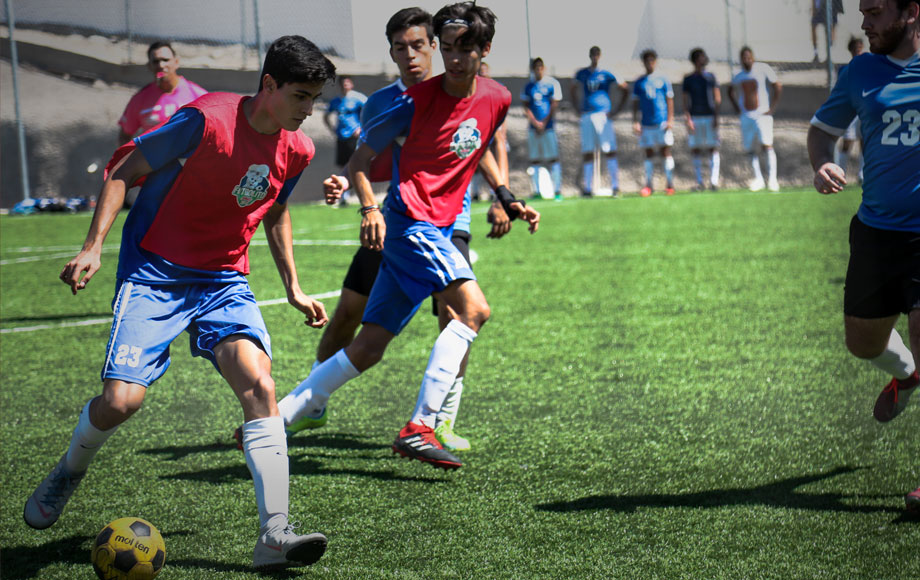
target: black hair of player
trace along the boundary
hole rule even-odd
[[[589,50],[589,57],[592,57],[596,55],[600,55],[601,51],[600,47],[596,46],[592,46]]]
[[[329,81],[335,81],[336,71],[334,64],[327,58],[313,42],[299,35],[288,35],[277,38],[270,46],[266,54],[260,76],[259,91],[263,88],[262,80],[267,73],[275,80],[278,89],[287,83],[325,83]]]
[[[745,45],[744,47],[743,45],[739,52],[739,56],[744,56],[742,55],[746,52],[750,52],[753,57],[753,51],[749,46]]]
[[[440,38],[445,26],[462,25],[468,29],[459,37],[458,42],[463,46],[476,46],[481,49],[491,42],[495,31],[495,23],[497,19],[493,11],[486,7],[477,5],[473,2],[461,2],[442,7],[433,17],[434,31],[436,36]]]
[[[697,47],[692,49],[689,55],[689,59],[691,63],[696,64],[697,59],[702,55],[706,55],[704,49]]]
[[[149,60],[153,52],[161,48],[168,48],[175,57],[177,53],[169,41],[155,41],[148,46],[147,52],[148,60]]]
[[[433,40],[434,36],[433,31],[433,22],[431,14],[422,8],[417,7],[403,8],[391,16],[386,25],[386,36],[389,43],[392,47],[392,40],[394,35],[415,26],[423,27],[425,29],[429,42]]]
[[[532,59],[531,64],[531,70],[534,70],[538,65],[541,66],[545,66],[544,63],[543,59],[540,57],[536,57]]]
[[[896,6],[899,11],[906,10],[910,3],[915,3],[920,5],[920,1],[916,0],[896,0]]]
[[[656,60],[658,56],[656,51],[653,49],[645,49],[640,53],[640,58],[643,62],[649,58]]]
[[[864,42],[862,38],[855,36],[851,36],[848,42],[847,46],[847,50],[852,53],[857,45],[864,45]]]

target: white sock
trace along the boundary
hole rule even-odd
[[[314,368],[305,380],[279,402],[278,406],[285,425],[290,425],[305,416],[316,416],[320,415],[332,393],[348,381],[358,376],[360,373],[352,364],[342,348],[333,356]]]
[[[757,154],[752,152],[750,156],[751,163],[754,174],[754,181],[763,181],[763,176],[761,171],[760,162]]]
[[[583,187],[585,191],[590,192],[592,191],[593,174],[594,170],[594,165],[593,161],[589,161],[583,163]]]
[[[766,151],[767,163],[767,168],[770,182],[775,182],[777,179],[777,159],[775,151],[772,147]]]
[[[872,359],[869,359],[872,364],[881,370],[901,380],[905,379],[912,375],[916,369],[914,360],[911,352],[905,344],[897,331],[893,329],[890,336],[886,349],[882,354]]]
[[[561,163],[555,160],[552,164],[550,169],[555,193],[561,193],[562,173]]]
[[[615,157],[607,159],[607,167],[608,173],[610,177],[611,183],[611,187],[615,190],[619,190],[618,169],[618,159]]]
[[[673,172],[675,165],[674,160],[672,156],[668,156],[664,158],[663,164],[665,172],[667,187],[673,188]]]
[[[85,472],[100,448],[117,429],[117,426],[105,431],[100,430],[92,425],[89,417],[91,400],[85,405],[80,414],[77,426],[73,432],[71,442],[65,457],[65,466],[70,473],[76,474]]]
[[[457,376],[462,361],[471,344],[478,334],[458,320],[451,320],[440,334],[433,347],[420,389],[417,401],[410,422],[434,428],[437,414]]]
[[[286,439],[283,420],[279,417],[268,417],[249,421],[243,425],[243,445],[246,462],[252,476],[261,527],[265,526],[269,520],[279,516],[287,518],[289,499],[289,469]]]
[[[713,186],[717,186],[719,182],[720,170],[720,155],[719,151],[713,151],[710,162],[711,174],[710,181]]]
[[[652,159],[647,158],[644,163],[646,182],[646,186],[650,188],[652,187],[652,182],[654,171],[654,165]]]
[[[455,380],[448,392],[443,404],[437,415],[436,426],[448,421],[455,423],[458,412],[463,389],[463,376],[458,376]]]
[[[702,161],[699,156],[693,156],[693,165],[697,183],[701,186],[703,182],[702,169]]]

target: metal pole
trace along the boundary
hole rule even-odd
[[[133,34],[131,26],[130,10],[131,6],[131,0],[124,0],[125,16],[126,42],[126,49],[127,53],[126,64],[131,64],[132,60],[132,42]]]
[[[240,29],[241,37],[240,35],[241,51],[241,69],[245,69],[247,60],[246,37],[246,19],[245,0],[240,0]]]
[[[830,91],[832,89],[834,81],[834,67],[831,56],[832,44],[833,18],[833,0],[825,0],[825,19],[826,53],[827,77],[827,86]]]
[[[731,14],[731,7],[730,0],[725,0],[725,8],[726,30],[727,57],[728,61],[730,76],[734,75],[734,63],[733,58],[732,37]]]
[[[533,57],[532,56],[531,28],[530,19],[529,4],[529,0],[525,0],[525,8],[526,26],[527,36],[528,58],[528,69],[530,68]]]
[[[259,13],[259,0],[253,0],[254,21],[255,27],[255,33],[258,59],[257,68],[261,70],[263,59],[263,48],[261,36],[261,21]]]
[[[21,177],[22,195],[23,200],[30,200],[30,187],[24,127],[20,107],[18,76],[18,55],[17,46],[14,37],[15,19],[11,0],[4,0],[8,19],[11,62],[15,114],[16,118]]]

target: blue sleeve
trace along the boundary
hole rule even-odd
[[[520,97],[521,100],[526,103],[529,103],[530,99],[529,90],[531,86],[531,83],[527,83],[522,90]]]
[[[156,171],[162,168],[172,161],[182,158],[187,158],[194,152],[201,140],[204,128],[204,117],[199,110],[191,107],[184,107],[178,111],[160,128],[135,138],[134,142],[152,169]]]
[[[407,135],[414,113],[414,101],[409,95],[403,94],[393,102],[391,106],[369,120],[359,139],[359,143],[365,143],[375,151],[379,153],[397,137]]]
[[[303,172],[301,172],[285,181],[275,202],[277,204],[286,204],[294,188],[298,182]]]
[[[849,79],[851,66],[847,66],[840,71],[837,81],[828,98],[815,114],[811,121],[812,124],[833,135],[840,137],[858,113],[850,100],[850,83]]]

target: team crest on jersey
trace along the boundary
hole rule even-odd
[[[481,133],[477,128],[477,120],[473,118],[461,122],[457,130],[453,135],[451,139],[450,150],[456,154],[460,159],[464,159],[468,157],[482,146]]]
[[[240,181],[239,185],[235,186],[231,193],[236,197],[239,207],[246,207],[264,198],[267,194],[270,183],[268,178],[269,172],[269,166],[262,164],[258,165],[254,164],[249,166],[247,171]]]

